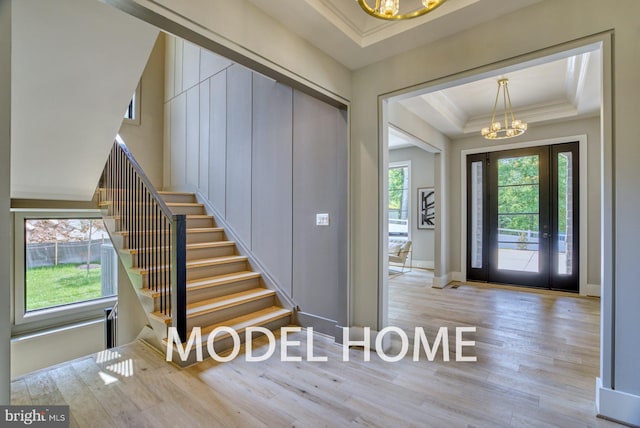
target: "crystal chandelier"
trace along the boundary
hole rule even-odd
[[[508,87],[508,78],[498,80],[498,88],[491,118],[490,126],[486,128],[482,128],[481,133],[485,139],[502,139],[511,138],[523,134],[527,129],[527,124],[520,120],[516,120],[513,112]],[[504,127],[499,120],[495,121],[497,108],[501,90],[503,94],[503,105]],[[509,117],[511,121],[509,124]]]
[[[400,6],[400,0],[357,0],[358,3],[365,12],[374,17],[387,20],[401,20],[413,18],[421,16],[431,11],[447,1],[445,0],[421,0],[423,7],[403,14],[399,14]]]

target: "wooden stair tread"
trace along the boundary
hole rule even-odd
[[[267,308],[245,315],[222,322],[206,326],[201,328],[202,343],[206,343],[208,339],[208,334],[216,328],[219,327],[229,327],[240,334],[244,332],[249,327],[260,326],[286,317],[291,315],[291,310],[286,309],[276,306],[272,306]],[[230,336],[228,333],[224,332],[216,335],[215,342],[226,338]],[[167,342],[166,337],[163,342],[166,347]]]
[[[245,331],[247,327],[259,326],[291,315],[291,311],[287,309],[276,306],[271,306],[271,307],[219,323],[203,327],[201,330],[203,342],[206,342],[208,334],[216,328],[223,326],[229,327],[231,328],[240,334]],[[216,341],[229,337],[229,333],[221,333],[216,335]]]
[[[171,208],[172,207],[203,207],[205,206],[201,203],[195,202],[165,202],[166,206]]]
[[[259,278],[261,277],[261,273],[252,271],[242,271],[242,272],[220,275],[213,277],[188,281],[186,282],[187,292],[194,291],[206,288],[224,285]],[[139,289],[140,293],[152,298],[158,298],[166,289],[153,290],[148,288],[143,288]]]
[[[249,259],[245,256],[234,255],[230,256],[224,256],[212,258],[203,259],[199,259],[186,262],[186,269],[194,268],[227,264],[231,263],[244,262]],[[153,267],[146,269],[131,269],[132,273],[140,275],[148,275],[149,271],[162,270],[166,269],[168,267],[166,266],[159,266]]]
[[[235,241],[211,241],[213,242],[196,243],[190,244],[186,244],[186,250],[204,249],[209,248],[216,248],[228,246],[235,246]],[[123,253],[127,253],[132,255],[144,252],[162,251],[166,251],[171,247],[167,246],[157,246],[155,247],[151,247],[132,249],[125,248],[118,250]]]
[[[186,249],[188,250],[193,249],[214,248],[230,246],[235,246],[235,241],[212,241],[210,242],[194,243],[190,244],[186,244]]]
[[[187,261],[187,269],[192,268],[208,266],[239,262],[246,261],[249,259],[245,256],[237,255],[231,255],[229,256],[225,256]]]
[[[188,304],[186,310],[187,318],[191,318],[213,312],[251,302],[275,295],[275,291],[265,288],[256,288],[215,298],[200,301]]]
[[[162,190],[156,192],[160,195],[182,195],[180,196],[188,195],[195,196],[195,194],[191,192],[172,191],[168,191]]]
[[[216,232],[223,232],[224,230],[223,228],[215,227],[205,227],[201,228],[189,228],[185,230],[187,234],[209,233]],[[146,231],[131,232],[127,231],[120,231],[114,232],[114,236],[115,235],[127,236],[131,234],[153,234],[161,232],[168,233],[168,229],[161,230],[153,229],[152,230]]]
[[[192,219],[192,220],[201,219],[213,219],[213,216],[208,214],[187,214],[186,216],[187,220]],[[114,215],[112,216],[103,216],[103,219],[108,220],[119,220],[121,216],[119,215]],[[151,216],[146,216],[149,217],[153,217]]]
[[[187,281],[187,290],[194,290],[221,285],[223,285],[262,277],[259,272],[249,271],[242,271],[239,272],[227,274],[206,278]]]

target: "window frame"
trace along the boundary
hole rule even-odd
[[[389,174],[389,170],[400,168],[407,168],[407,178],[408,176],[407,185],[407,236],[399,235],[391,235],[389,231],[387,233],[388,236],[396,239],[401,239],[412,240],[412,224],[413,212],[414,210],[412,194],[413,190],[412,183],[412,174],[411,161],[409,158],[408,160],[388,163],[387,171],[387,175]],[[387,223],[390,219],[388,209],[387,211]],[[387,194],[389,191],[389,185],[387,185]]]
[[[134,125],[141,125],[140,113],[141,115],[141,81],[137,86],[130,100],[130,102],[127,106],[127,111],[129,110],[129,106],[133,103],[133,110],[132,108],[133,117],[129,118],[125,115],[123,119],[123,123]]]
[[[118,295],[60,306],[36,310],[29,313],[26,310],[25,293],[26,262],[25,243],[25,220],[49,218],[54,219],[102,219],[100,210],[82,209],[68,209],[62,210],[46,209],[12,209],[14,216],[14,248],[13,255],[14,259],[13,298],[14,312],[13,333],[20,333],[37,330],[104,317],[104,308],[112,307],[118,301]]]

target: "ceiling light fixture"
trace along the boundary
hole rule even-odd
[[[399,14],[400,10],[400,0],[357,0],[358,3],[365,12],[374,17],[386,20],[401,20],[413,18],[421,16],[433,10],[445,2],[447,0],[421,0],[423,7],[406,13]],[[371,7],[370,3],[376,3]]]
[[[516,120],[513,112],[508,87],[508,79],[505,78],[498,80],[498,88],[491,118],[490,126],[487,128],[482,128],[481,133],[485,139],[502,139],[511,138],[523,134],[527,129],[527,123],[520,120]],[[497,107],[501,89],[503,93],[503,103],[504,127],[499,120],[495,121]],[[511,119],[511,126],[509,126],[509,116]]]

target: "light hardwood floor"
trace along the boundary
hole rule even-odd
[[[414,326],[424,326],[431,340],[440,326],[477,326],[477,333],[464,338],[476,340],[476,363],[443,362],[441,352],[432,363],[422,356],[420,361],[383,362],[374,352],[370,362],[363,362],[363,350],[351,348],[349,362],[342,361],[342,347],[321,336],[315,338],[314,355],[328,356],[328,362],[281,362],[279,346],[273,357],[263,362],[247,362],[242,355],[228,363],[216,363],[210,359],[183,370],[163,361],[163,357],[140,342],[50,368],[16,379],[11,386],[14,404],[67,404],[71,406],[72,426],[290,427],[335,427],[350,426],[409,427],[491,427],[510,426],[557,427],[613,427],[618,425],[594,417],[594,381],[598,374],[599,300],[573,296],[473,285],[438,290],[425,286],[429,279],[419,270],[395,278],[390,285],[390,322],[411,332]],[[307,356],[304,331],[291,337],[301,341],[303,346],[290,348],[289,355]],[[266,344],[264,337],[255,353],[264,352]],[[455,349],[452,342],[450,353],[453,357]]]

